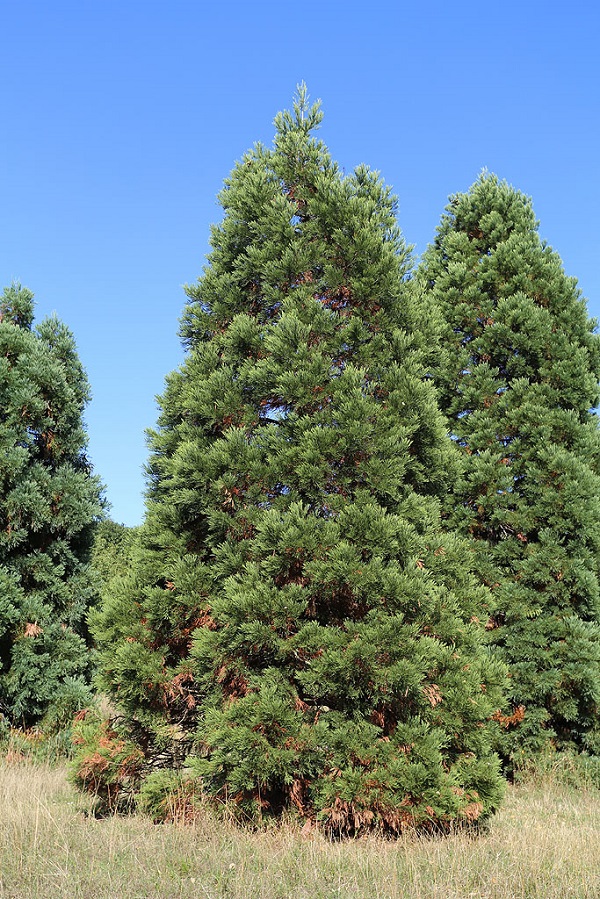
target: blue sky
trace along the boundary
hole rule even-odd
[[[73,331],[94,392],[87,414],[91,460],[106,485],[113,518],[130,525],[142,522],[146,428],[154,426],[165,375],[183,360],[176,330],[185,299],[181,286],[200,276],[208,249],[209,225],[222,217],[215,197],[235,161],[257,140],[271,143],[275,112],[290,105],[297,83],[305,80],[312,98],[321,98],[325,115],[321,135],[335,159],[348,171],[363,162],[380,171],[399,197],[399,222],[407,240],[421,253],[432,238],[449,194],[467,189],[484,166],[532,197],[543,237],[561,254],[567,273],[576,277],[594,315],[600,315],[600,56],[600,8],[591,3],[505,2],[357,2],[224,2],[133,0],[5,0],[0,6],[0,287],[17,279],[36,293],[38,320],[55,311]]]

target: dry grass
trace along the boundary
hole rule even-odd
[[[382,899],[594,899],[600,898],[600,791],[577,790],[546,779],[509,789],[503,809],[495,818],[488,833],[475,839],[463,834],[439,839],[408,838],[393,843],[373,838],[332,844],[317,834],[305,838],[294,824],[253,834],[216,821],[209,814],[193,826],[155,826],[142,817],[95,819],[87,815],[81,800],[67,784],[64,770],[21,761],[0,763],[0,899],[135,899],[194,897],[230,897],[234,899],[320,899],[326,897]]]

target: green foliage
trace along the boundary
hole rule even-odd
[[[565,276],[558,254],[540,240],[530,201],[507,184],[484,173],[467,193],[454,196],[419,271],[421,287],[438,307],[445,322],[444,353],[434,371],[454,439],[463,452],[464,467],[447,504],[448,526],[472,537],[479,576],[494,596],[487,625],[491,644],[511,670],[510,707],[497,719],[501,726],[503,754],[518,761],[553,745],[598,751],[600,688],[600,593],[597,573],[600,556],[600,436],[592,409],[597,403],[600,366],[600,342],[574,280]]]
[[[12,724],[27,728],[44,720],[53,732],[62,728],[72,711],[87,703],[90,660],[87,642],[86,612],[95,595],[88,564],[93,521],[101,514],[100,486],[85,455],[86,437],[82,421],[83,408],[89,397],[89,388],[69,330],[55,318],[46,319],[33,331],[33,298],[30,292],[13,285],[0,299],[0,713]]]
[[[94,529],[91,559],[92,566],[100,578],[102,584],[106,584],[114,577],[125,577],[128,573],[132,558],[132,551],[138,529],[120,524],[109,519],[105,519],[97,523]]]
[[[140,810],[150,816],[155,823],[165,823],[169,822],[184,823],[189,823],[195,819],[203,809],[201,783],[187,772],[176,771],[171,769],[161,769],[152,772],[144,779],[139,792],[138,802]]]
[[[106,720],[100,711],[92,707],[79,713],[73,726],[72,739],[74,750],[70,771],[70,779],[76,787],[94,798],[96,814],[102,815],[131,808],[134,803],[135,792],[139,785],[144,759],[140,748],[130,739],[118,720]]]
[[[426,378],[435,329],[420,298],[407,289],[409,254],[396,225],[394,200],[377,175],[364,167],[345,177],[313,134],[322,116],[301,88],[294,110],[277,116],[274,149],[257,146],[234,169],[220,197],[226,216],[212,232],[212,252],[202,279],[190,288],[181,327],[188,358],[167,380],[158,428],[152,435],[147,512],[127,577],[114,579],[93,628],[102,652],[101,684],[120,707],[149,764],[178,770],[184,762],[208,795],[248,816],[276,814],[288,806],[341,835],[375,828],[397,833],[409,826],[446,827],[453,821],[482,819],[497,806],[503,787],[490,745],[505,671],[482,647],[482,627],[477,616],[488,594],[473,581],[468,544],[441,531],[438,501],[457,469],[457,454],[447,438],[432,384]],[[153,778],[143,795],[163,795]]]

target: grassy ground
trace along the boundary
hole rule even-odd
[[[475,838],[462,834],[439,839],[408,838],[395,842],[372,838],[333,844],[316,834],[305,836],[293,825],[260,833],[245,832],[207,816],[193,826],[155,825],[140,817],[96,819],[87,815],[83,802],[66,783],[64,768],[7,759],[0,761],[0,899],[109,899],[178,899],[182,897],[228,897],[232,899],[322,899],[329,897],[372,899],[586,899],[600,898],[600,790],[571,788],[547,776],[509,789],[502,811],[494,819],[488,834]]]

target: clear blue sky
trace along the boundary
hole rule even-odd
[[[199,0],[5,0],[0,6],[0,287],[18,279],[36,293],[38,320],[54,311],[73,330],[94,396],[87,412],[91,459],[106,485],[114,519],[132,525],[142,521],[146,429],[155,423],[164,376],[182,361],[176,330],[185,299],[181,287],[200,276],[208,249],[209,225],[222,217],[215,197],[235,161],[256,141],[272,142],[274,113],[290,104],[297,83],[305,79],[312,98],[322,98],[325,119],[320,133],[335,159],[348,171],[362,161],[379,170],[398,195],[402,231],[420,254],[431,239],[449,194],[467,189],[484,166],[532,197],[543,237],[561,254],[568,273],[577,277],[592,314],[600,315],[600,10],[591,1],[560,4],[530,0],[499,2],[314,2],[203,2]]]

